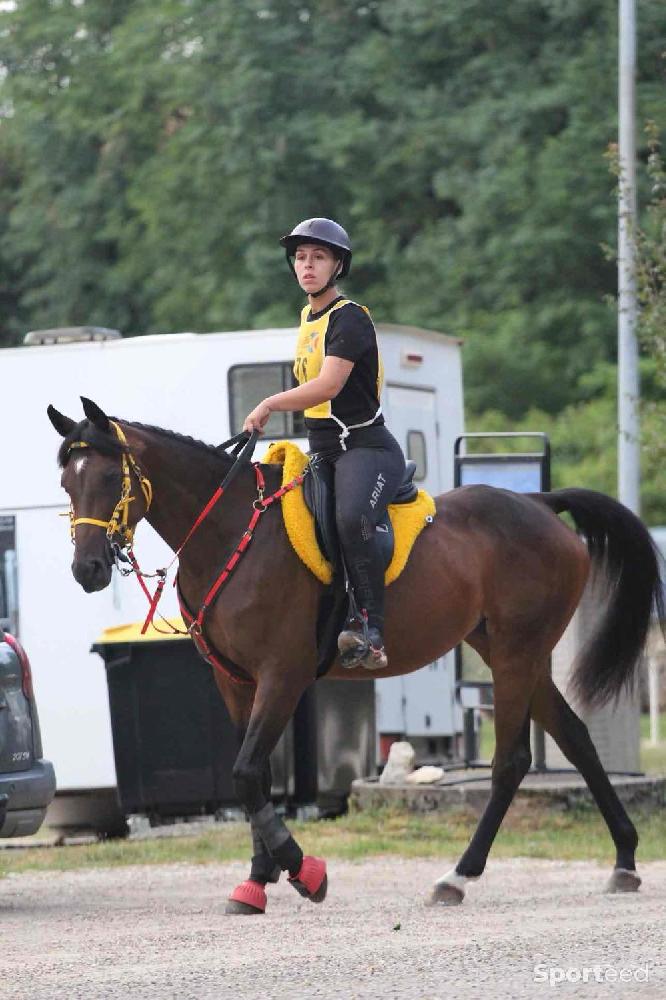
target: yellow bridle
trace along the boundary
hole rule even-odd
[[[151,482],[143,473],[129,449],[126,437],[118,424],[110,420],[119,441],[128,448],[121,454],[123,480],[120,498],[115,507],[109,521],[86,517],[76,517],[72,503],[69,512],[71,540],[75,542],[75,527],[80,524],[89,524],[105,528],[107,537],[111,541],[116,534],[122,538],[122,547],[132,546],[134,529],[129,527],[129,505],[136,498],[131,495],[131,470],[136,476],[146,501],[146,512],[150,509],[153,493]],[[80,440],[70,444],[70,450],[90,447],[88,443]]]

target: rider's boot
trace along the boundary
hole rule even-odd
[[[346,628],[338,635],[338,651],[340,655],[342,665],[349,669],[358,666],[366,654],[368,644],[366,638],[367,624],[364,618],[355,616],[347,621]]]
[[[341,632],[338,638],[338,647],[342,666],[350,670],[360,665],[369,670],[375,670],[384,669],[388,664],[381,633],[377,627],[363,627],[359,629],[348,628]]]
[[[348,669],[352,669],[359,665],[368,653],[368,643],[365,636],[363,627],[353,627],[354,623],[348,623],[348,627],[341,632],[338,637],[338,649],[340,656],[342,666]]]
[[[368,627],[368,633],[369,649],[361,664],[365,669],[372,670],[379,670],[384,669],[388,666],[388,661],[384,646],[383,639],[380,630],[375,627]]]
[[[382,638],[384,601],[384,570],[381,556],[372,537],[362,553],[354,553],[346,558],[346,567],[350,584],[350,611],[352,616],[343,632],[338,636],[338,647],[342,665],[349,669],[360,666],[372,671],[385,669],[388,663]]]

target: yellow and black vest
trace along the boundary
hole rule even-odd
[[[344,440],[352,429],[372,424],[381,414],[379,399],[383,383],[383,365],[374,335],[374,351],[368,352],[372,357],[356,362],[350,378],[338,397],[305,409],[306,426],[310,429],[324,428],[330,426],[338,432],[342,428],[341,443],[344,449]],[[326,339],[331,319],[337,311],[350,304],[350,300],[343,297],[321,315],[312,318],[309,304],[303,308],[293,371],[299,385],[310,381],[319,376],[326,354]],[[360,306],[364,311],[370,317],[367,308]]]

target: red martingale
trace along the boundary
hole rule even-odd
[[[177,594],[182,617],[189,631],[182,634],[189,634],[199,654],[214,668],[218,670],[230,680],[239,684],[254,684],[253,678],[247,675],[242,668],[216,650],[202,633],[191,626],[195,625],[195,620],[185,603],[176,579]]]
[[[293,480],[281,487],[268,497],[264,497],[265,480],[259,463],[254,463],[258,497],[253,501],[253,511],[247,527],[233,553],[208,590],[196,614],[192,614],[186,606],[179,590],[178,595],[181,612],[187,626],[187,630],[202,656],[215,667],[236,683],[253,684],[253,679],[244,675],[243,671],[235,665],[224,663],[225,659],[212,647],[203,634],[204,620],[209,608],[216,600],[222,587],[226,583],[251,542],[259,518],[273,503],[281,499],[285,494],[303,483],[305,475],[298,475]],[[151,623],[156,628],[153,619],[164,588],[167,570],[160,570],[156,573],[160,578],[155,594],[151,596],[144,582],[143,575],[130,549],[129,557],[138,580],[149,601],[149,610],[142,629],[143,635]],[[213,508],[224,492],[222,485],[215,492],[198,516],[174,556],[176,560],[191,537]],[[170,625],[170,633],[177,634],[181,631]],[[177,575],[174,583],[177,587]]]
[[[235,888],[229,897],[230,901],[241,903],[252,907],[261,913],[265,912],[267,901],[267,895],[263,886],[256,882],[250,880],[246,880]]]
[[[234,552],[207,592],[190,629],[201,633],[206,613],[216,599],[223,584],[227,581],[251,542],[253,537],[255,528],[260,517],[273,503],[280,499],[288,492],[303,483],[304,475],[299,475],[287,484],[281,487],[268,497],[264,498],[265,481],[259,463],[254,464],[257,486],[258,496],[253,503],[253,512],[247,528],[243,534]]]

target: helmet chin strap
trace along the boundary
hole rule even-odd
[[[322,295],[330,289],[328,288],[333,288],[337,274],[330,278],[329,278],[325,285],[316,292],[308,292],[311,299],[318,299],[320,295]]]
[[[311,298],[318,298],[335,285],[336,280],[340,270],[339,266],[335,268],[334,272],[325,285],[317,291],[313,293],[309,293]]]

